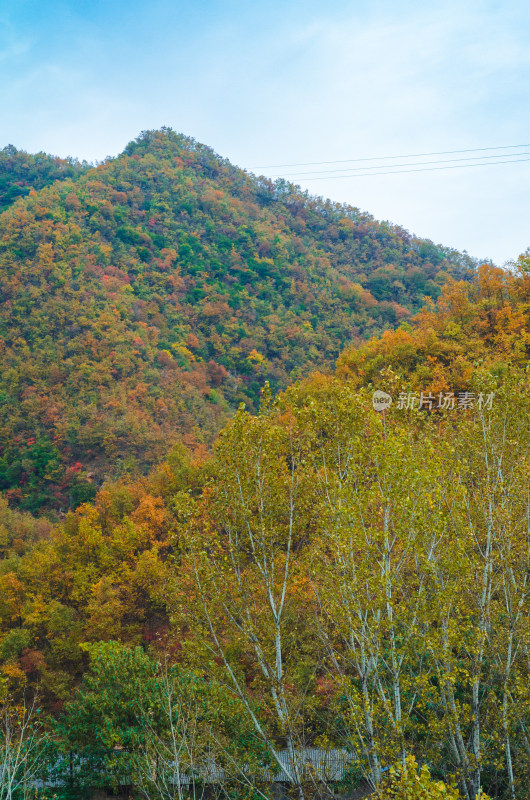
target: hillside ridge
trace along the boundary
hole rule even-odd
[[[408,234],[359,210],[310,196],[290,183],[251,176],[191,138],[165,129],[143,133],[118,156],[93,167],[79,166],[75,175],[64,177],[16,199],[0,216],[0,291],[4,300],[0,314],[0,491],[7,491],[12,503],[35,512],[41,508],[65,509],[91,497],[104,478],[150,468],[179,439],[192,448],[206,448],[235,408],[242,402],[251,410],[257,407],[260,391],[267,380],[275,391],[314,371],[330,369],[344,347],[392,327],[438,294],[448,277],[470,278],[476,266],[470,257]]]

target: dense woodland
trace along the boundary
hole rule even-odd
[[[222,797],[271,797],[265,776],[277,769],[280,754],[304,748],[343,749],[354,756],[339,790],[371,785],[384,798],[475,798],[483,792],[498,800],[525,798],[530,774],[530,620],[529,616],[530,534],[530,262],[524,255],[510,272],[484,264],[470,280],[446,279],[438,299],[394,329],[344,350],[334,370],[300,380],[277,395],[267,383],[260,392],[259,411],[241,406],[216,439],[211,451],[178,441],[148,476],[107,481],[92,501],[81,505],[57,525],[18,509],[6,499],[0,509],[0,651],[5,728],[15,740],[24,724],[28,755],[16,774],[38,772],[63,753],[63,797],[83,797],[88,786],[134,783],[136,793],[154,799],[201,794],[203,774],[212,760],[223,768]],[[293,758],[286,779],[288,793],[304,800],[325,795],[325,787]],[[384,414],[373,411],[373,389],[387,390],[395,401]],[[129,151],[135,167],[152,147],[149,136]],[[9,224],[38,200],[19,201],[7,215]],[[407,408],[397,398],[422,394],[435,399]],[[180,790],[171,782],[176,770],[196,778]],[[68,771],[72,758],[82,758],[82,770]],[[441,408],[438,399],[453,394],[456,401]],[[119,160],[101,169],[117,169],[128,163]]]
[[[37,190],[50,185],[56,181],[70,178],[75,179],[91,166],[86,162],[82,163],[74,159],[63,159],[43,153],[33,154],[18,150],[12,144],[0,150],[0,214],[19,197],[28,195],[32,189]]]
[[[412,236],[399,227],[377,221],[362,211],[308,195],[289,183],[258,178],[230,164],[203,145],[167,129],[143,134],[119,156],[93,167],[40,154],[32,156],[9,147],[0,152],[0,358],[0,486],[11,506],[36,513],[53,510],[60,514],[95,496],[98,487],[111,477],[141,475],[164,458],[173,444],[180,442],[198,454],[210,448],[217,433],[241,403],[255,413],[265,381],[276,391],[313,372],[330,370],[344,348],[396,326],[438,295],[448,277],[470,280],[476,267],[469,257]]]

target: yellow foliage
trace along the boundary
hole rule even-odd
[[[252,349],[250,353],[249,354],[248,358],[255,363],[263,363],[265,359],[264,356],[255,349]]]
[[[377,792],[378,800],[459,800],[460,795],[457,788],[453,785],[449,785],[441,781],[433,780],[426,765],[419,767],[413,755],[406,757],[405,763],[394,766],[390,770],[390,777]],[[480,800],[486,800],[484,795]]]
[[[443,781],[433,779],[427,766],[423,765],[419,767],[414,756],[410,755],[405,758],[405,764],[400,763],[391,767],[388,778],[376,793],[378,800],[460,800],[461,796],[454,782],[448,784]],[[480,791],[475,800],[490,800],[489,796]]]

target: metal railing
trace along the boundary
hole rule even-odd
[[[337,783],[343,779],[348,769],[357,760],[353,754],[344,749],[296,748],[292,750],[280,750],[277,755],[282,768],[274,770],[269,767],[263,767],[259,778],[267,783],[290,783],[289,775],[295,774],[301,777],[324,783]],[[121,785],[131,785],[132,781],[126,759],[129,754],[125,751],[115,751],[101,752],[100,758],[91,758],[73,752],[68,756],[59,754],[51,761],[39,779],[32,782],[36,788],[50,788],[63,786],[79,780],[83,776],[98,775],[104,784],[106,771],[105,762],[109,755],[118,760],[124,756],[123,770],[119,781]],[[230,775],[213,760],[208,764],[198,769],[195,775],[175,770],[175,784],[180,781],[181,786],[189,786],[194,783],[215,784],[230,781]],[[115,763],[114,767],[120,772],[119,765]]]

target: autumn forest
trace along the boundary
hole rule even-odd
[[[524,800],[530,778],[530,255],[503,269],[417,237],[355,208],[313,196],[283,179],[272,181],[236,167],[203,144],[166,128],[143,133],[118,156],[94,165],[5,147],[0,159],[0,800],[91,798],[98,791],[145,800],[375,798],[387,800]],[[389,398],[382,409],[373,402],[376,390]]]

